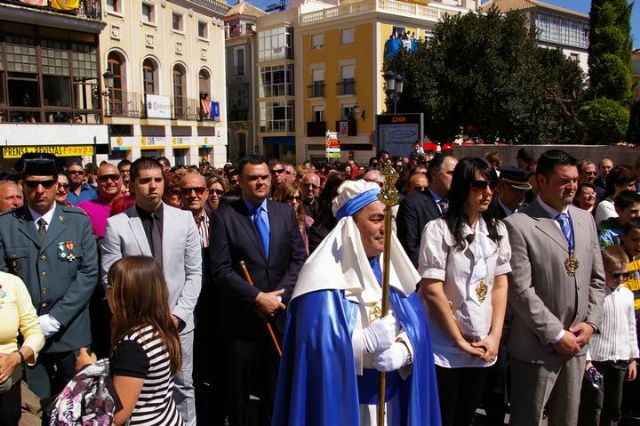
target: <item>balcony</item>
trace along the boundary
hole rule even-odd
[[[309,96],[307,96],[311,98],[324,97],[325,95],[325,85],[324,81],[314,81],[311,86],[307,86],[309,90]]]
[[[353,18],[357,16],[376,12],[400,16],[407,18],[416,18],[434,23],[441,21],[444,17],[450,14],[457,14],[469,12],[469,9],[463,7],[433,2],[428,4],[414,0],[414,2],[409,2],[393,0],[355,0],[357,1],[342,2],[337,6],[302,14],[299,17],[299,22],[302,26],[320,23],[324,23],[345,18]]]
[[[316,121],[312,122],[307,122],[307,137],[325,137],[327,129],[327,125],[326,121]]]
[[[337,83],[337,95],[355,95],[355,79],[351,78],[347,78]]]
[[[355,120],[339,120],[335,122],[336,130],[340,136],[358,136],[357,129],[357,125]]]
[[[105,25],[102,21],[101,4],[101,0],[78,0],[77,8],[71,8],[64,10],[54,7],[50,0],[30,0],[28,3],[17,0],[12,1],[0,0],[0,20],[7,21],[19,22],[32,25],[39,25],[71,30],[88,32],[97,34],[101,32]]]
[[[274,133],[293,132],[295,131],[294,127],[293,120],[289,119],[281,119],[279,120],[271,120],[266,122],[266,125],[260,125],[260,133]]]
[[[111,95],[108,99],[108,104],[105,110],[105,116],[110,117],[144,118],[148,118],[144,100],[145,100],[144,94],[134,92],[116,91],[112,89]],[[199,99],[185,98],[171,98],[170,108],[171,114],[170,119],[177,120],[204,121],[215,121],[219,119],[210,116],[210,113],[206,111]]]

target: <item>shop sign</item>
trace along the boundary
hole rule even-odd
[[[89,156],[93,155],[94,151],[92,145],[62,145],[58,146],[45,145],[41,146],[6,146],[2,147],[2,154],[4,159],[15,159],[19,158],[26,153],[44,153],[53,154],[59,157],[66,157]]]
[[[165,96],[146,94],[146,102],[147,118],[164,118],[168,119],[171,118],[170,101],[169,97]]]
[[[340,158],[340,154],[341,150],[340,145],[340,141],[337,132],[332,132],[328,131],[326,134],[326,156],[328,159],[333,158]]]

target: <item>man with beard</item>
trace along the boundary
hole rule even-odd
[[[85,177],[85,171],[81,163],[82,162],[74,161],[68,166],[66,174],[69,180],[69,190],[66,201],[72,205],[76,205],[82,201],[96,198],[97,194],[94,188],[87,183],[84,183]]]
[[[509,281],[509,302],[514,314],[507,345],[511,360],[512,373],[511,424],[538,426],[542,420],[544,406],[548,404],[549,425],[577,425],[581,385],[585,364],[585,356],[589,340],[600,324],[603,298],[604,273],[595,224],[591,214],[572,205],[577,188],[578,174],[576,159],[561,150],[551,150],[541,154],[535,174],[540,193],[531,204],[506,219],[512,251],[511,263],[512,271]]]

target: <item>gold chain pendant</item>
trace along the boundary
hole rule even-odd
[[[488,287],[483,278],[478,285],[475,291],[479,301],[482,303],[485,301],[488,291]]]
[[[564,261],[566,271],[569,276],[574,277],[575,277],[576,272],[579,267],[579,262],[577,258],[574,253],[575,252],[570,252],[567,259]]]

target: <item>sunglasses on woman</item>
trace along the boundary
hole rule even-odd
[[[476,192],[483,192],[487,190],[489,187],[492,191],[495,187],[495,183],[493,181],[475,180],[471,182],[471,188]]]

